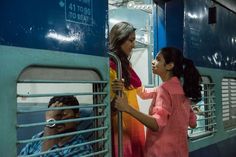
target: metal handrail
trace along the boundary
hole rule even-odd
[[[123,132],[122,119],[122,112],[120,111],[118,111],[118,157],[123,157],[123,134],[122,130]],[[122,71],[121,64],[120,60],[115,53],[111,52],[108,53],[110,56],[116,63],[117,69],[116,67],[117,77],[120,81],[122,78]],[[118,96],[122,96],[122,91],[118,91],[117,94]]]

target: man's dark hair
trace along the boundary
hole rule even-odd
[[[50,99],[48,106],[48,108],[54,103],[58,101],[58,102],[62,103],[67,106],[78,106],[79,104],[78,100],[77,99],[77,98],[72,95],[68,95],[70,96],[54,96],[54,97]],[[77,109],[71,109],[75,112],[73,113],[78,113],[79,111],[78,107]]]

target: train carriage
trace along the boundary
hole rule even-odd
[[[19,156],[22,149],[29,143],[73,135],[81,135],[86,139],[82,143],[68,146],[68,148],[75,148],[87,145],[92,146],[92,151],[80,156],[112,157],[112,153],[110,102],[108,38],[108,31],[116,22],[125,21],[132,23],[136,28],[136,45],[131,58],[132,65],[146,87],[158,86],[161,82],[160,78],[153,75],[151,71],[151,61],[162,47],[169,46],[174,46],[182,50],[185,56],[193,60],[202,77],[202,99],[197,105],[202,112],[197,117],[197,128],[188,130],[189,151],[190,157],[204,156],[225,157],[235,157],[236,133],[236,21],[236,2],[232,0],[137,0],[130,1],[122,0],[85,0],[31,1],[2,0],[0,7],[1,18],[0,29],[0,85],[1,89],[0,96],[0,133],[0,156],[7,157]],[[44,126],[49,124],[45,120],[45,113],[49,111],[48,103],[52,96],[73,95],[79,100],[79,106],[65,107],[60,109],[79,109],[80,113],[79,118],[57,121],[56,125],[66,122],[75,122],[79,124],[77,130],[72,132],[32,139],[34,135],[43,130]],[[147,113],[151,102],[138,99],[141,111]],[[28,156],[40,156],[62,151],[67,148],[63,148],[38,153]],[[56,107],[52,110],[61,110]]]

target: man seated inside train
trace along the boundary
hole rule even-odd
[[[34,141],[28,144],[21,150],[20,155],[28,155],[40,153],[48,151],[53,151],[43,155],[45,157],[50,156],[57,157],[61,156],[66,157],[77,157],[83,155],[88,154],[92,152],[92,148],[90,145],[86,145],[75,146],[77,145],[85,142],[85,140],[82,136],[77,134],[72,134],[74,135],[64,136],[60,137]],[[79,117],[79,108],[74,108],[72,109],[66,109],[62,110],[56,109],[47,111],[45,114],[45,120],[49,123],[45,126],[43,131],[33,136],[32,139],[36,139],[49,136],[56,135],[60,135],[77,131],[78,122],[70,122],[60,123],[54,124],[54,122],[61,120],[72,120]],[[78,106],[79,103],[76,97],[72,96],[55,96],[49,101],[48,108],[55,107]],[[76,147],[70,147],[72,146]]]

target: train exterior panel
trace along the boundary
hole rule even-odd
[[[34,1],[26,0],[22,2],[12,0],[1,2],[1,17],[2,19],[0,33],[0,44],[3,45],[15,46],[39,49],[42,49],[75,53],[86,54],[98,56],[106,56],[106,40],[107,18],[107,1],[103,1],[99,2],[92,0],[79,1],[75,0],[65,0],[42,2],[44,1]]]
[[[90,144],[94,150],[85,156],[112,157],[111,139],[110,90],[108,44],[108,37],[109,29],[118,21],[128,21],[136,27],[136,48],[131,59],[132,65],[137,72],[146,87],[158,86],[161,82],[159,77],[154,77],[151,72],[151,61],[162,47],[169,46],[174,46],[182,50],[185,56],[193,60],[202,76],[202,101],[195,105],[199,107],[201,114],[197,115],[197,128],[188,130],[189,150],[190,157],[236,157],[236,131],[236,29],[236,2],[232,0],[136,0],[132,1],[120,0],[60,0],[54,1],[26,0],[22,1],[12,0],[1,0],[0,5],[1,20],[0,27],[0,85],[1,89],[0,96],[0,133],[0,156],[9,157],[18,156],[25,144],[35,141],[30,138],[36,133],[43,129],[46,124],[45,119],[45,112],[49,111],[48,102],[51,97],[58,95],[75,95],[79,101],[80,117],[74,120],[80,123],[78,131],[73,133],[84,136],[86,140],[82,145]],[[147,112],[150,102],[139,99],[141,111]],[[56,150],[31,155],[36,156],[52,153]],[[35,140],[43,140],[57,137],[53,135]]]

